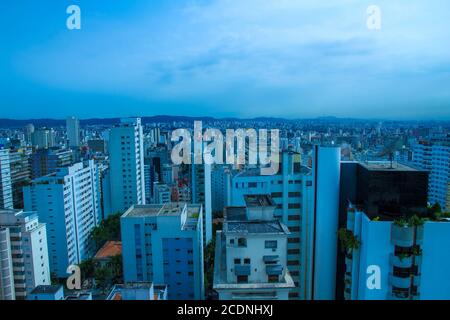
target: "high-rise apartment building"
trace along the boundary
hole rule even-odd
[[[214,165],[212,169],[211,176],[211,202],[212,212],[215,213],[223,212],[224,207],[227,205],[228,201],[229,194],[227,194],[229,190],[229,186],[231,183],[231,171],[228,166],[220,165]]]
[[[163,204],[170,203],[171,201],[171,188],[166,184],[160,183],[156,183],[155,182],[153,190],[154,188],[153,194],[154,194],[152,203],[155,204]]]
[[[34,133],[35,129],[35,128],[33,124],[27,124],[25,127],[24,133],[25,141],[28,144],[26,145],[31,145],[32,143],[32,134]]]
[[[204,208],[203,224],[204,232],[204,236],[205,246],[211,241],[212,237],[212,213],[211,192],[212,188],[211,183],[211,164],[190,164],[191,172],[191,202],[194,204],[200,203]]]
[[[290,292],[295,286],[287,266],[287,242],[289,229],[274,216],[276,205],[269,195],[245,195],[246,207],[226,207],[224,211],[224,219],[223,230],[217,232],[216,241],[214,275],[214,289],[218,292],[220,300],[287,300]]]
[[[23,187],[31,182],[31,171],[30,160],[31,152],[30,148],[26,148],[17,150],[14,151],[10,151],[10,165],[11,179],[13,202],[13,207],[16,209],[23,209],[24,205],[23,200]]]
[[[32,145],[36,147],[37,148],[49,148],[55,146],[55,131],[52,129],[44,128],[40,128],[35,130],[34,130],[32,134],[31,133],[32,141]]]
[[[10,158],[9,149],[0,149],[0,209],[13,209],[13,201],[12,186],[11,177]]]
[[[32,184],[24,188],[25,209],[37,211],[40,221],[47,224],[47,233],[51,272],[61,278],[67,277],[66,269],[69,265],[77,264],[93,255],[92,244],[89,237],[92,229],[100,223],[101,217],[98,175],[96,166],[92,160],[85,163],[77,163],[69,167],[58,168],[55,173],[33,180]]]
[[[204,283],[202,215],[203,214],[201,205],[194,205],[183,203],[170,203],[162,205],[139,205],[133,206],[122,215],[121,220],[122,250],[125,282],[138,282],[147,281],[167,285],[169,300],[199,300],[204,298]]]
[[[110,162],[111,201],[111,209],[113,213],[120,212],[124,212],[130,207],[135,204],[146,204],[144,164],[143,133],[140,118],[128,118],[126,119],[121,119],[121,123],[113,127],[110,132],[109,150]]]
[[[443,211],[449,211],[450,207],[447,205],[447,201],[450,179],[450,138],[445,141],[429,142],[422,141],[413,146],[413,163],[419,168],[429,171],[428,200],[432,205],[438,203],[441,207]]]
[[[281,156],[281,162],[279,166],[279,171],[274,175],[261,175],[259,168],[252,168],[243,170],[232,177],[231,181],[230,190],[227,192],[230,196],[228,202],[228,206],[245,206],[245,195],[266,194],[270,194],[276,205],[274,216],[287,226],[289,230],[287,249],[287,267],[296,287],[289,294],[290,299],[302,299],[306,298],[305,288],[301,285],[304,283],[302,268],[304,257],[301,252],[302,246],[302,231],[304,220],[302,217],[308,214],[312,211],[311,200],[312,178],[311,173],[311,169],[303,166],[299,163],[294,161],[296,153],[290,151],[284,151]]]
[[[0,241],[2,245],[0,248],[0,256],[6,259],[1,261],[2,266],[6,266],[5,269],[0,270],[2,289],[2,294],[6,299],[13,298],[20,300],[26,299],[28,294],[38,285],[50,285],[50,274],[47,244],[46,225],[39,222],[36,212],[25,212],[21,210],[0,210]],[[12,277],[14,288],[10,287]]]
[[[14,279],[12,260],[10,233],[9,228],[0,227],[0,300],[15,300]]]
[[[39,149],[34,152],[31,157],[31,173],[32,179],[38,178],[52,173],[56,172],[58,168],[69,166],[74,162],[74,155],[72,150],[58,147],[52,147],[54,148]]]
[[[340,224],[340,247],[337,268],[337,299],[390,299],[397,295],[397,286],[392,282],[394,273],[402,273],[400,277],[413,281],[414,275],[418,274],[412,264],[402,265],[410,271],[398,269],[402,267],[398,257],[411,257],[412,251],[419,251],[419,245],[424,234],[415,233],[417,229],[411,217],[416,216],[418,221],[427,213],[427,195],[428,173],[403,164],[384,162],[342,162],[341,167],[340,200],[339,212]],[[380,278],[381,289],[373,286],[368,286],[368,276],[375,272]],[[407,237],[406,241],[402,242],[403,236]],[[414,244],[413,235],[418,242]],[[441,231],[436,231],[438,238]],[[442,258],[445,266],[446,259]],[[420,233],[424,230],[419,228]]]
[[[66,126],[67,134],[68,146],[71,147],[76,147],[80,146],[80,134],[79,121],[77,118],[73,117],[68,117],[66,120]]]

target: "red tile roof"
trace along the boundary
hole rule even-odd
[[[122,243],[119,241],[107,241],[103,246],[96,254],[94,258],[97,259],[103,259],[108,258],[122,254]]]

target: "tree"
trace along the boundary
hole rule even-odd
[[[101,248],[106,242],[111,240],[114,241],[118,241],[121,239],[120,222],[121,213],[117,213],[110,216],[106,219],[102,221],[100,225],[94,228],[91,233],[91,239],[94,243],[95,251]]]
[[[114,283],[122,283],[123,281],[123,272],[122,255],[117,255],[110,258],[109,266],[110,266],[112,273],[112,279]]]
[[[82,279],[86,279],[94,277],[95,270],[97,266],[93,259],[89,259],[82,261],[79,265],[81,272]]]
[[[350,255],[352,250],[358,250],[360,246],[360,242],[357,238],[353,233],[352,231],[345,228],[340,228],[338,232],[338,236],[340,241],[341,247],[345,252],[346,254]]]
[[[106,267],[97,267],[94,272],[94,276],[96,281],[97,287],[102,290],[105,290],[111,284],[112,276],[112,272],[110,268]]]

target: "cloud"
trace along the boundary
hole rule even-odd
[[[448,81],[450,60],[449,27],[447,12],[450,5],[445,1],[377,1],[382,11],[382,30],[373,32],[366,28],[366,9],[372,2],[361,0],[300,1],[296,0],[218,0],[214,1],[190,1],[163,9],[159,12],[141,10],[139,14],[112,20],[107,17],[91,17],[78,35],[63,30],[49,42],[20,53],[15,58],[16,71],[22,76],[53,88],[83,92],[95,92],[117,94],[145,100],[196,104],[210,107],[211,113],[227,111],[237,116],[258,113],[265,115],[297,115],[347,114],[364,116],[375,114],[373,105],[388,105],[400,117],[410,105],[411,99],[423,103],[434,103],[433,97],[439,97],[439,104],[449,104],[448,90],[441,81]],[[415,92],[404,88],[422,88]],[[150,12],[159,19],[149,19]]]

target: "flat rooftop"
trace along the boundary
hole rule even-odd
[[[38,285],[38,286],[34,288],[31,292],[31,294],[54,294],[60,290],[61,290],[62,286],[63,285]]]
[[[289,234],[288,230],[280,221],[275,219],[267,221],[265,220],[248,220],[246,213],[246,207],[225,207],[224,212],[225,221],[224,219],[223,229],[225,233],[250,234]]]
[[[245,233],[258,234],[278,234],[280,233],[285,234],[289,233],[277,219],[273,221],[229,221],[224,224],[224,231],[227,233],[236,233],[241,234]]]
[[[272,207],[276,206],[275,202],[273,200],[270,195],[266,194],[258,194],[254,195],[244,195],[244,199],[247,207]]]
[[[422,171],[418,169],[408,165],[396,162],[392,162],[392,166],[390,161],[369,161],[367,162],[359,162],[360,165],[369,170],[374,171]]]
[[[186,204],[185,202],[173,202],[171,203],[163,204],[141,205],[134,205],[124,213],[122,217],[138,217],[161,216],[176,216],[180,215],[183,209]],[[199,210],[200,205],[188,205],[188,212],[195,212],[194,208],[197,207],[197,213]]]

